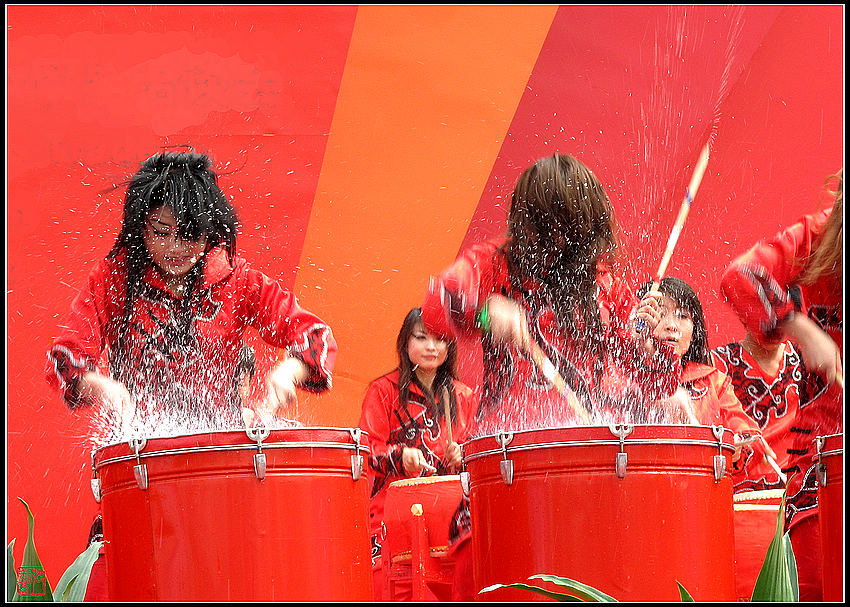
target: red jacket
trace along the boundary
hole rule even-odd
[[[686,365],[681,379],[682,387],[687,394],[688,400],[686,404],[700,425],[720,425],[742,435],[761,435],[761,430],[756,422],[746,414],[733,389],[731,378],[714,367],[689,361]],[[675,397],[666,402],[667,406],[680,405]],[[686,423],[694,420],[680,419]]]
[[[659,347],[660,354],[649,367],[632,340],[627,320],[637,302],[634,291],[600,264],[597,275],[599,311],[604,333],[605,353],[587,351],[559,326],[550,307],[540,299],[540,287],[531,280],[516,288],[509,279],[506,258],[499,248],[500,242],[495,240],[473,246],[464,252],[453,265],[432,281],[422,308],[423,321],[429,331],[442,335],[457,335],[475,331],[475,316],[490,294],[501,294],[518,302],[525,313],[531,334],[561,375],[576,391],[580,399],[592,405],[597,412],[608,413],[620,414],[622,408],[647,402],[672,394],[678,386],[681,369],[678,357]],[[486,334],[481,334],[484,373],[477,433],[482,434],[509,429],[519,429],[571,424],[577,421],[566,408],[562,398],[529,358],[516,347],[494,344]],[[594,369],[596,362],[604,362],[604,371],[599,382]]]
[[[298,306],[294,295],[260,272],[252,269],[240,257],[231,261],[225,249],[217,248],[205,254],[202,278],[190,296],[176,298],[152,266],[147,269],[133,311],[127,341],[129,353],[119,356],[117,345],[125,298],[126,270],[124,255],[103,259],[90,272],[87,284],[76,297],[63,331],[48,353],[47,381],[59,391],[70,406],[76,406],[74,387],[77,379],[85,372],[100,366],[102,355],[108,359],[108,373],[126,386],[145,413],[166,406],[190,407],[194,415],[211,417],[210,421],[241,424],[234,388],[233,376],[244,333],[250,325],[270,344],[287,350],[312,370],[304,388],[322,392],[330,387],[336,347],[330,328],[317,317]]]
[[[428,403],[424,394],[415,384],[411,384],[409,401],[403,407],[399,402],[399,371],[397,370],[375,379],[368,387],[363,403],[359,427],[368,434],[368,442],[371,451],[370,466],[372,477],[372,495],[370,503],[370,517],[373,533],[377,533],[381,525],[387,486],[392,482],[407,477],[401,461],[403,447],[420,448],[429,463],[437,469],[436,474],[450,474],[443,462],[447,440],[445,418],[441,416],[438,424],[434,414],[436,403]],[[459,444],[468,439],[477,405],[477,399],[472,389],[458,381],[453,381],[457,406],[457,415],[452,421],[452,439]]]
[[[797,281],[824,225],[829,217],[831,209],[802,217],[799,222],[758,243],[734,261],[726,271],[721,282],[721,291],[745,326],[760,339],[784,339],[777,331],[778,323],[793,313],[805,314],[831,336],[839,348],[843,350],[843,295],[841,277],[835,274],[822,277],[813,284],[801,285]],[[788,468],[801,470],[789,479],[786,521],[797,522],[816,512],[816,475],[812,457],[816,453],[813,443],[816,436],[838,433],[843,429],[843,391],[833,385],[814,398],[801,403],[793,425],[789,430],[793,435],[793,445],[789,450]]]

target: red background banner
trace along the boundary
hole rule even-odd
[[[712,158],[667,274],[684,277],[698,290],[706,310],[712,345],[741,338],[744,332],[718,294],[719,275],[736,254],[818,207],[824,179],[844,165],[844,6],[798,6],[9,6],[7,19],[7,542],[14,538],[17,563],[26,537],[26,515],[16,497],[25,498],[36,515],[36,543],[52,585],[84,547],[95,506],[89,489],[90,465],[86,413],[69,413],[42,377],[47,351],[91,266],[109,250],[118,232],[124,183],[143,159],[165,147],[188,144],[212,156],[241,220],[240,255],[293,290],[301,303],[330,323],[341,347],[331,393],[301,398],[306,424],[353,427],[367,382],[395,366],[394,339],[407,309],[419,305],[429,278],[451,262],[464,245],[502,232],[511,189],[519,173],[536,158],[557,152],[574,154],[596,171],[615,203],[627,256],[624,271],[636,287],[655,272],[700,149],[710,138]],[[264,373],[275,354],[251,334]],[[465,378],[475,381],[475,356],[464,362]]]

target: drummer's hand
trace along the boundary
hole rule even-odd
[[[487,300],[487,310],[489,318],[490,334],[495,342],[502,342],[514,343],[525,349],[528,339],[528,331],[524,312],[516,302],[503,296],[493,294]]]
[[[297,397],[295,387],[309,376],[309,370],[303,362],[296,358],[288,357],[279,362],[269,373],[266,379],[267,393],[267,405],[274,411],[284,408],[284,417],[291,418],[296,418]]]
[[[444,460],[448,469],[452,471],[458,470],[462,464],[462,454],[460,446],[455,442],[450,442],[447,446]]]
[[[638,343],[650,354],[654,352],[654,345],[651,337],[661,319],[661,303],[662,293],[658,291],[648,291],[637,304],[632,315],[631,331],[633,336]]]
[[[128,390],[122,383],[105,376],[95,371],[89,371],[82,375],[78,381],[76,389],[78,394],[83,401],[89,404],[95,404],[100,403],[106,406],[119,417],[122,423],[128,423],[135,415],[135,404]]]
[[[733,462],[737,462],[741,456],[743,447],[752,444],[760,439],[760,435],[743,435],[735,433],[733,438],[734,452],[732,459]],[[764,443],[765,447],[766,443]]]
[[[402,454],[402,462],[405,473],[409,476],[418,476],[424,468],[433,472],[434,469],[427,461],[421,450],[404,446]]]

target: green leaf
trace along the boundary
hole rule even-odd
[[[678,586],[681,599],[682,602],[695,602],[695,601],[688,591],[677,581]]]
[[[785,495],[783,497],[777,519],[777,524],[775,534],[768,548],[764,562],[755,584],[751,600],[753,602],[793,602],[798,594],[796,579],[796,566],[790,541],[786,542],[783,536]],[[793,586],[789,558],[793,563]]]
[[[82,552],[65,572],[57,583],[54,593],[57,601],[66,602],[83,602],[93,565],[98,557],[99,551],[104,542],[101,541],[93,542],[83,553]]]
[[[15,541],[13,538],[7,548],[7,575],[6,579],[7,597],[7,602],[11,602],[15,596],[17,577],[15,571],[14,556],[13,552]]]
[[[519,589],[526,590],[563,602],[580,602],[583,600],[575,596],[549,591],[538,587],[522,583],[516,583],[512,584],[495,584],[479,590],[479,594],[493,591],[499,589]]]
[[[592,587],[571,579],[547,574],[538,574],[530,577],[527,579],[541,579],[569,589],[577,596],[585,601],[592,602],[618,602],[614,598]]]
[[[795,602],[799,602],[799,587],[796,560],[793,550],[789,533],[784,534],[784,543],[786,560],[789,573],[789,578],[793,594],[793,599]]]
[[[34,540],[34,518],[28,505],[21,497],[17,498],[23,503],[27,511],[29,532],[27,541],[24,548],[23,557],[21,565],[22,568],[28,568],[28,571],[45,573],[43,567],[36,550]],[[20,595],[16,589],[15,594],[12,600],[16,602],[33,602],[54,601],[46,575],[44,575],[43,582],[44,594],[40,596],[32,596]]]

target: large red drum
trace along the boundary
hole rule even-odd
[[[93,454],[95,491],[100,493],[110,600],[118,601],[369,601],[373,598],[368,517],[369,487],[363,468],[369,450],[359,429],[294,428],[281,430],[253,429],[138,440],[103,447]]]
[[[844,510],[843,501],[843,434],[816,437],[817,451],[818,505],[821,543],[823,586],[823,600],[840,602],[844,600],[843,591],[844,574],[843,565],[844,546],[843,523]]]
[[[764,562],[768,547],[775,536],[784,489],[741,492],[734,495],[735,562],[737,597],[737,601],[750,601],[755,584]]]
[[[534,430],[480,437],[463,444],[464,461],[468,475],[475,585],[479,589],[494,584],[525,582],[533,574],[552,574],[590,585],[620,601],[680,601],[677,580],[698,601],[735,601],[735,585],[731,466],[733,433],[720,427],[615,425]],[[479,596],[489,600],[526,600],[543,598],[525,591],[502,589]],[[530,583],[559,590],[539,580]]]

